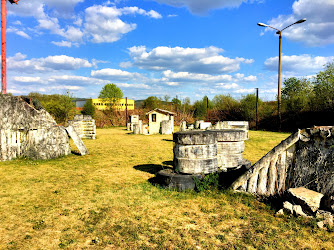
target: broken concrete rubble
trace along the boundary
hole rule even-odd
[[[280,215],[285,214],[297,216],[301,216],[311,218],[315,218],[320,221],[317,222],[318,227],[324,229],[333,227],[333,214],[328,211],[321,210],[320,201],[323,195],[319,193],[307,189],[303,187],[296,188],[289,189],[287,193],[289,194],[284,197],[289,200],[284,202],[283,203],[283,208],[279,210],[276,214]]]
[[[291,197],[291,200],[296,204],[303,206],[303,209],[311,214],[314,214],[320,207],[320,203],[323,196],[323,194],[307,189],[303,187],[299,187],[297,188],[291,188],[287,190],[287,195]]]

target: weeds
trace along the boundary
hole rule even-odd
[[[196,189],[198,192],[202,192],[206,190],[217,190],[219,186],[219,172],[215,173],[213,173],[205,175],[204,176],[202,179],[199,179],[195,177],[193,177],[195,184]]]

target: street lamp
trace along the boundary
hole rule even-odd
[[[305,22],[306,20],[306,18],[302,19],[301,19],[291,24],[280,30],[278,29],[263,23],[257,23],[258,26],[267,27],[277,30],[276,34],[280,35],[279,36],[279,57],[278,74],[278,114],[279,126],[279,130],[281,130],[281,108],[280,110],[281,102],[281,37],[282,31],[295,24],[299,24]]]

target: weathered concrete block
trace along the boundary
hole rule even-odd
[[[192,190],[195,188],[195,183],[194,178],[197,178],[198,180],[202,179],[202,178],[201,174],[194,175],[186,174],[180,174],[175,172],[170,169],[166,169],[159,171],[156,176],[157,182],[163,186],[163,187],[171,189],[175,189],[179,191]]]
[[[179,129],[180,132],[188,130],[187,129],[187,125],[186,121],[182,121],[180,125],[180,131]]]
[[[208,130],[211,132],[215,133],[217,138],[217,141],[220,142],[232,142],[243,141],[248,140],[248,131],[243,130],[231,129],[225,129],[223,130]]]
[[[239,141],[235,142],[218,142],[217,144],[217,148],[218,154],[241,154],[243,153],[245,149],[245,145],[244,141]]]
[[[316,212],[319,209],[321,200],[323,196],[323,194],[307,189],[303,187],[298,187],[300,188],[291,188],[287,191],[290,196],[295,203],[301,205],[304,211],[310,212],[311,214]]]
[[[199,125],[199,129],[204,130],[210,128],[212,126],[211,122],[201,122]]]
[[[136,135],[140,134],[141,129],[140,128],[140,124],[133,124],[133,134],[137,134]]]
[[[203,123],[205,121],[203,120],[199,120],[195,121],[194,127],[195,129],[199,129],[200,127],[200,123]]]
[[[86,147],[81,139],[75,130],[72,126],[68,126],[67,128],[66,126],[66,130],[71,138],[72,138],[75,144],[79,150],[82,156],[83,155],[89,154],[89,153]]]
[[[173,149],[174,155],[174,157],[178,158],[199,159],[205,159],[217,157],[217,144],[199,145],[180,145],[176,144]]]
[[[174,129],[173,122],[172,120],[163,120],[162,122],[161,120],[160,127],[160,133],[162,134],[169,135],[167,134],[172,134],[173,132],[173,127]]]
[[[244,130],[248,131],[249,129],[249,125],[248,121],[223,121],[221,125],[222,125],[222,129],[235,129]]]
[[[56,123],[47,111],[46,112],[38,102],[29,98],[23,98],[11,96],[0,95],[0,161],[10,160],[19,157],[28,157],[34,159],[49,159],[70,154],[71,152],[68,137],[64,127],[56,126]],[[34,105],[38,106],[37,110]]]
[[[218,161],[218,165],[219,169],[224,170],[224,171],[230,168],[236,168],[240,166],[244,163],[244,160],[242,154],[225,154],[227,155],[222,154],[218,154],[217,157]]]
[[[178,158],[174,158],[174,168],[177,172],[187,174],[207,174],[217,172],[218,168],[217,158],[201,159],[194,159]]]
[[[183,132],[177,132],[173,134],[173,140],[176,144],[189,145],[203,145],[212,144],[216,143],[217,139],[217,135],[216,134],[209,131],[185,131]]]

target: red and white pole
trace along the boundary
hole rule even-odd
[[[1,0],[1,44],[2,64],[2,94],[6,94],[7,90],[7,86],[6,69],[6,26],[7,10],[6,6],[7,0]]]

